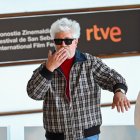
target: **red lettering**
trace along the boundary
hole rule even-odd
[[[101,27],[100,28],[96,25],[93,25],[93,28],[86,29],[86,33],[87,41],[89,41],[93,38],[91,37],[92,35],[94,39],[98,41],[103,39],[104,40],[111,39],[111,41],[115,42],[119,42],[123,39],[121,39],[121,35],[122,33],[120,28],[116,26],[110,28],[110,27],[105,28]]]
[[[112,27],[110,31],[110,37],[113,42],[120,42],[121,40],[121,31],[119,27]]]
[[[99,36],[98,31],[99,33],[99,29],[96,24],[95,26],[94,24],[93,29],[94,33],[94,37],[96,40],[100,40],[103,39]]]
[[[108,26],[105,30],[102,28],[100,28],[100,31],[104,39],[107,40],[109,35],[110,29]]]

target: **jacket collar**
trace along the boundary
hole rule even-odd
[[[75,55],[74,63],[78,62],[82,62],[87,60],[86,56],[78,50],[76,50]]]

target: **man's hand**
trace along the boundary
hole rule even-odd
[[[127,98],[125,94],[121,92],[116,92],[114,95],[113,99],[112,108],[113,110],[116,106],[118,112],[121,112],[119,111],[124,112],[125,109],[127,112],[130,107],[130,102]]]
[[[62,48],[60,49],[53,54],[52,53],[50,50],[48,54],[48,59],[46,63],[46,68],[52,72],[57,68],[68,58],[68,54],[66,49],[64,48]]]

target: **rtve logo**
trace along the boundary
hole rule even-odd
[[[91,41],[91,39],[94,39],[98,41],[102,40],[106,40],[109,39],[114,42],[119,42],[123,39],[121,37],[122,33],[120,28],[116,26],[112,27],[102,28],[101,26],[100,29],[97,25],[93,25],[93,28],[86,29],[86,37],[87,41]]]

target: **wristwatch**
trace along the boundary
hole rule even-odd
[[[121,93],[126,94],[126,91],[123,89],[119,88],[117,89],[116,89],[114,93],[119,92],[123,92]]]

